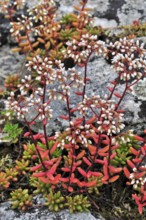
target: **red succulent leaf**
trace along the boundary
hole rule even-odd
[[[146,206],[146,202],[142,201],[143,199],[136,194],[132,194],[132,197],[135,201],[138,206],[139,215],[140,214],[142,214],[143,210],[144,209],[142,208]],[[142,197],[143,197],[143,196],[142,195]]]
[[[83,92],[75,92],[75,94],[79,96],[83,96]]]
[[[139,170],[144,171],[146,171],[146,167],[142,166],[143,167],[139,167]]]
[[[48,178],[43,177],[39,177],[39,178],[42,182],[47,184],[51,182],[50,181]]]
[[[140,152],[136,150],[132,147],[130,147],[130,150],[136,157],[139,153]]]
[[[30,132],[26,132],[24,135],[24,137],[28,137],[30,134]]]
[[[135,174],[135,178],[138,179],[146,175],[146,173],[144,172],[140,172]]]
[[[46,145],[46,139],[43,137],[41,137],[40,140],[42,143],[42,144]]]
[[[69,186],[68,188],[67,186],[67,190],[70,192],[73,192],[74,191],[73,187]]]
[[[58,116],[62,119],[69,120],[69,117],[64,115]]]
[[[92,164],[86,157],[83,157],[83,161],[89,166],[93,165]]]
[[[127,163],[132,169],[135,168],[135,164],[133,163],[129,160],[127,160]]]
[[[113,88],[111,87],[107,87],[110,92],[113,92]]]
[[[46,150],[43,152],[44,151],[40,151],[41,157],[44,159],[48,159],[49,161],[49,150]]]
[[[118,178],[119,180],[119,175],[117,175],[112,177],[109,179],[110,184],[111,183],[112,183],[116,181]]]
[[[67,177],[65,178],[61,177],[60,180],[62,182],[69,182],[69,178]]]
[[[55,185],[59,183],[60,181],[61,175],[59,174],[57,174],[54,178],[53,180],[50,180],[50,184],[54,184]]]
[[[94,155],[96,152],[96,146],[92,145],[89,144],[88,147],[89,150],[92,155]]]
[[[83,184],[85,183],[78,180],[77,185],[80,187],[84,187],[85,184]]]
[[[47,160],[42,162],[47,166],[52,166],[53,164],[53,163],[50,159],[49,161]]]
[[[108,155],[108,151],[107,153],[101,152],[99,153],[98,154],[103,157],[107,157]]]
[[[145,139],[137,135],[135,135],[132,137],[136,140],[141,141],[143,142],[144,140]]]
[[[82,150],[76,157],[77,160],[81,159],[81,157],[82,159],[85,153],[85,150]]]
[[[143,160],[139,158],[135,158],[131,160],[135,163],[139,163]]]
[[[95,162],[101,164],[105,164],[104,160],[99,159],[95,159]]]
[[[90,78],[86,78],[86,82],[88,81],[92,81],[91,80]]]
[[[33,172],[41,168],[42,166],[42,164],[39,164],[35,166],[31,168],[30,167],[30,171],[34,171]]]
[[[101,153],[104,153],[108,151],[109,150],[109,146],[105,146],[107,147],[102,148],[101,147],[98,151],[99,156]]]
[[[105,134],[101,134],[102,138],[104,138],[104,140],[102,140],[102,143],[106,143],[104,144],[109,145],[110,141],[110,138]]]
[[[102,176],[104,175],[100,172],[94,172],[90,171],[87,173],[91,175],[89,176],[94,176],[97,177]]]
[[[50,153],[53,154],[53,152],[57,149],[58,143],[58,141],[56,141],[50,150]]]
[[[54,140],[55,138],[55,136],[51,136],[46,139],[50,140]]]
[[[39,172],[37,173],[33,173],[33,176],[36,177],[43,177],[47,174],[44,172]]]
[[[54,174],[55,173],[58,166],[61,160],[61,157],[60,157],[57,162],[53,165],[49,171],[49,173]]]
[[[46,175],[49,179],[50,180],[54,180],[54,176],[52,174],[52,172],[51,174],[48,170],[46,173]]]
[[[123,98],[122,97],[119,93],[114,93],[115,96],[119,98]]]
[[[145,155],[146,155],[146,145],[142,147],[141,148],[142,154]]]
[[[116,109],[117,113],[124,113],[126,111],[124,110],[117,109],[117,111]]]
[[[115,152],[110,156],[110,160],[111,160],[115,157],[117,153]]]
[[[84,184],[86,187],[92,187],[97,185],[96,180],[94,180],[89,182],[88,182]]]
[[[35,123],[35,121],[31,121],[33,122],[29,122],[29,125],[34,125]]]
[[[66,189],[69,187],[67,185],[63,183],[62,186],[65,190]]]
[[[87,174],[82,168],[78,167],[77,169],[80,174],[85,177],[87,177]]]
[[[74,162],[74,166],[76,167],[81,165],[82,161],[80,160],[81,161]]]
[[[90,124],[94,123],[97,119],[97,117],[95,116],[86,121],[86,124]]]
[[[63,167],[60,169],[65,172],[70,172],[71,170],[71,168]]]
[[[111,150],[115,150],[119,148],[119,146],[117,145],[115,145],[111,147]]]
[[[122,171],[122,168],[117,168],[113,166],[110,165],[109,168],[110,172],[113,173],[118,173]]]
[[[112,81],[110,81],[111,84],[116,85],[117,83],[118,82]]]
[[[125,175],[129,180],[130,174],[130,173],[128,169],[126,168],[128,167],[124,167],[123,170]]]
[[[33,135],[33,139],[36,140],[37,140],[43,137],[43,135],[41,134],[35,134],[37,135]]]
[[[70,113],[72,113],[78,110],[78,108],[72,108],[70,111]]]
[[[71,183],[77,183],[78,181],[77,177],[76,179],[74,173],[72,173],[70,180]]]

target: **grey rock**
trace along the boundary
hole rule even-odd
[[[140,22],[146,22],[146,1],[142,0],[88,0],[87,6],[92,8],[91,14],[95,16],[95,25],[100,25],[103,27],[109,27],[113,26],[114,27],[118,25],[123,25],[132,24],[133,20],[140,20]],[[73,11],[72,4],[78,4],[78,0],[61,0],[63,1],[58,1],[60,5],[59,10],[62,14],[66,13],[66,11],[71,12]]]
[[[0,47],[0,85],[3,85],[3,83],[6,77],[13,74],[17,74],[22,75],[23,69],[23,64],[25,60],[24,55],[20,55],[17,53],[14,54],[11,50],[11,48],[8,44],[7,46],[4,46]]]
[[[105,220],[100,216],[97,218],[94,217],[90,212],[88,213],[80,213],[70,214],[69,211],[65,210],[62,211],[57,213],[51,212],[49,212],[47,208],[35,208],[27,212],[20,212],[12,210],[11,210],[9,202],[2,203],[0,207],[0,220]]]

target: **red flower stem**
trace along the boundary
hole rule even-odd
[[[85,64],[84,78],[84,83],[83,90],[83,94],[82,100],[83,102],[84,98],[86,90],[86,83],[87,71],[87,67],[88,59]]]
[[[97,159],[98,154],[98,150],[101,144],[101,133],[99,131],[99,135],[98,142],[96,149],[96,152],[93,159],[93,165],[95,162],[96,157]]]
[[[108,158],[108,174],[110,177],[109,168],[110,162],[110,158],[112,151],[111,149],[112,145],[111,139],[113,138],[109,137],[109,145]]]
[[[117,110],[123,99],[127,91],[128,87],[128,80],[126,80],[126,85],[122,95],[117,105],[115,110]]]
[[[140,81],[142,77],[136,80],[130,85],[127,87],[129,88],[134,85],[138,83]]]
[[[49,156],[51,160],[51,157],[48,143],[47,133],[46,128],[46,124],[43,124],[44,138],[45,138],[46,146],[49,151]],[[44,85],[43,96],[43,100],[42,104],[46,103],[45,102],[46,92],[46,80],[44,76]],[[46,118],[45,114],[44,105],[43,108],[43,114]]]
[[[34,122],[32,121],[35,121],[39,115],[39,112],[30,122],[27,122],[30,124]]]
[[[97,114],[91,106],[88,107],[91,109],[91,110],[95,115],[98,119],[98,121],[100,116],[97,115]]]
[[[92,53],[93,52],[91,52],[88,57],[85,63],[84,77],[84,83],[83,90],[82,94],[83,92],[82,101],[83,101],[85,96],[86,90],[86,85],[87,79],[86,81],[87,75],[87,68],[88,62]],[[84,118],[83,122],[83,126],[85,126],[85,116],[83,116],[83,120]]]
[[[82,2],[84,3],[81,9],[81,11],[83,11],[88,1],[89,0],[83,0]]]
[[[71,119],[70,106],[69,97],[67,93],[65,97],[66,97],[66,102],[68,113],[69,121],[70,127],[71,129],[71,123],[70,125]]]
[[[67,93],[66,95],[65,98],[66,96],[66,101],[68,113],[69,119],[69,123],[71,131],[72,134],[72,125],[70,124],[71,120],[70,106],[69,97]],[[75,161],[74,157],[73,158],[72,156],[71,170],[69,176],[69,184],[70,186],[70,181],[73,169],[74,159]],[[73,143],[72,148],[73,152],[73,156],[75,155],[75,146]]]
[[[75,144],[72,145],[73,155],[72,154],[73,158],[72,156],[71,170],[69,176],[69,186],[70,184],[71,176],[73,172],[73,167],[75,159],[74,157],[75,155]]]
[[[111,99],[116,88],[120,80],[120,76],[115,80],[117,80],[116,84],[115,84],[111,93],[107,99],[108,100],[110,100]]]
[[[86,81],[87,75],[87,68],[88,62],[92,53],[94,52],[92,51],[89,55],[85,63],[84,77],[84,81],[83,92],[82,100],[83,102],[86,91],[86,85],[87,79]]]

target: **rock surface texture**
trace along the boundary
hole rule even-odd
[[[103,27],[115,27],[119,25],[123,25],[132,24],[133,20],[138,20],[141,22],[146,22],[146,0],[89,0],[87,5],[94,10],[90,13],[95,16],[94,25],[100,25]],[[126,110],[125,121],[127,129],[132,129],[140,133],[144,128],[146,121],[146,80],[141,80],[140,84],[135,86],[132,94],[128,94],[125,99],[121,107]],[[17,54],[12,54],[10,45],[8,45],[9,41],[9,24],[7,20],[0,13],[0,83],[0,87],[2,87],[5,78],[9,75],[15,73],[21,74],[24,57]],[[70,215],[67,211],[63,211],[57,214],[49,213],[48,210],[42,209],[37,208],[32,211],[28,213],[21,213],[21,214],[11,210],[9,203],[5,203],[0,206],[0,220],[101,220],[101,218],[96,218],[89,213],[74,214]],[[98,87],[98,93],[102,96],[107,93],[106,87],[109,81],[116,77],[115,72],[113,75],[113,71],[108,63],[104,59],[99,57],[91,62],[89,62],[88,69],[88,75],[91,80],[87,87],[87,93],[90,94],[92,87],[93,92],[96,92]],[[64,105],[59,102],[54,115],[55,120],[51,121],[51,123],[48,128],[48,134],[67,126],[61,119],[57,119],[59,115],[65,112]],[[58,7],[58,15],[60,15],[68,12],[69,13],[73,11],[72,4],[78,4],[78,0],[56,0]],[[37,0],[26,0],[27,6],[32,7],[39,2]],[[76,104],[77,100],[73,97],[72,107]],[[40,131],[40,127],[34,127],[34,131]],[[145,36],[142,40],[146,42]]]
[[[112,26],[132,24],[133,20],[138,20],[141,22],[146,22],[146,1],[142,0],[89,0],[87,5],[93,9],[91,13],[96,17],[95,22],[96,25],[100,25],[104,27],[108,27]],[[60,6],[59,10],[63,13],[66,13],[66,11],[72,12],[73,11],[72,6],[72,4],[78,4],[78,0],[64,0],[60,1],[56,0]]]
[[[102,217],[96,218],[90,213],[83,213],[71,214],[66,210],[62,211],[58,213],[56,213],[48,212],[48,209],[40,208],[36,208],[32,210],[31,211],[26,213],[16,212],[10,209],[10,204],[8,203],[3,203],[0,207],[0,220],[104,220]]]

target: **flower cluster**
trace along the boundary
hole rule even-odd
[[[35,112],[36,116],[32,116],[31,121],[33,121],[37,119],[42,120],[46,118],[48,118],[46,119],[52,118],[52,110],[48,104],[48,99],[47,101],[43,101],[42,95],[44,91],[43,90],[41,87],[37,88],[29,97],[28,94],[28,90],[31,85],[30,85],[26,83],[25,85],[25,80],[21,80],[24,82],[22,82],[23,84],[18,86],[21,88],[21,93],[22,94],[18,95],[18,100],[15,99],[15,95],[13,91],[12,93],[11,91],[10,96],[8,99],[5,103],[6,105],[6,109],[10,109],[9,110],[14,112],[18,118],[22,118],[23,119],[26,117],[27,113],[31,111],[32,110]],[[30,79],[29,75],[28,77],[26,77],[24,78]]]
[[[0,5],[1,6],[2,4],[2,7],[3,11],[7,13],[9,11],[14,12],[15,8],[16,9],[18,10],[23,8],[25,4],[26,0],[15,0],[11,1],[7,0],[1,0]]]
[[[145,185],[146,183],[146,178],[143,174],[143,172],[139,173],[138,171],[137,173],[137,168],[135,168],[137,167],[133,168],[133,173],[130,173],[129,179],[131,180],[130,184],[134,186],[132,187],[136,190],[138,190],[140,187]],[[146,170],[146,164],[145,166],[141,166],[142,171],[143,170]]]
[[[86,115],[86,113],[84,113],[90,109],[97,118],[97,124],[99,125],[98,130],[101,132],[107,132],[108,135],[116,134],[120,132],[124,127],[124,125],[122,122],[123,117],[123,113],[121,113],[121,111],[116,109],[116,103],[112,100],[105,100],[100,97],[101,96],[95,96],[95,95],[90,98],[89,99],[86,95],[84,98],[83,102],[80,103],[78,109],[80,110],[81,114]]]
[[[44,3],[42,4],[40,4],[36,7],[29,10],[29,15],[32,20],[34,23],[34,28],[32,28],[32,30],[35,36],[38,36],[37,41],[42,44],[45,44],[45,47],[47,50],[50,44],[47,42],[49,42],[51,37],[55,38],[54,39],[58,36],[55,34],[59,31],[60,31],[61,26],[60,25],[58,22],[54,22],[56,15],[55,13],[56,9],[54,1],[44,1]],[[44,23],[43,24],[43,25],[40,24]],[[40,23],[39,25],[37,24]]]
[[[144,48],[144,44],[142,44],[140,45],[139,41],[134,42],[134,40],[129,40],[125,38],[123,38],[118,41],[109,44],[109,50],[113,57],[112,62],[114,68],[117,72],[119,75],[121,80],[128,81],[132,79],[139,79],[145,75],[146,70],[146,66],[145,62],[146,58],[146,52]]]
[[[51,89],[47,89],[48,94],[51,99],[54,98],[55,100],[57,96],[60,99],[65,99],[66,94],[67,95],[70,96],[70,91],[71,87],[79,87],[79,86],[84,84],[84,82],[81,76],[81,72],[77,72],[75,68],[71,68],[67,70],[66,71],[64,65],[60,60],[56,60],[53,65],[52,61],[49,61],[47,57],[43,58],[37,55],[37,56],[27,63],[26,65],[31,72],[31,70],[35,70],[36,73],[37,71],[38,77],[37,75],[36,80],[42,82],[45,80],[45,84],[48,85],[55,84],[57,85],[57,89],[55,88]]]
[[[22,14],[21,19],[19,18],[16,19],[19,21],[15,22],[11,22],[11,26],[12,26],[10,30],[12,36],[17,37],[22,35],[20,34],[24,31],[30,31],[33,26],[33,24],[30,17],[29,19],[27,16],[23,15]],[[26,45],[26,42],[25,43]]]
[[[55,10],[54,5],[55,7],[55,5],[54,1],[52,1],[44,0],[43,3],[38,4],[37,6],[33,8],[28,10],[29,14],[36,23],[39,21],[40,21],[44,24],[42,26],[44,27],[45,24],[45,26],[48,25],[50,23],[50,19],[51,19],[49,15],[50,15],[51,10]],[[53,17],[55,17],[55,12],[54,15]],[[52,16],[52,13],[51,14]]]
[[[66,129],[65,131],[66,132],[62,134],[62,137],[66,136],[64,137],[66,138],[62,138],[57,146],[62,148],[67,148],[72,145],[76,146],[78,149],[78,144],[82,144],[84,147],[88,147],[89,144],[92,144],[92,141],[88,139],[87,135],[95,133],[95,132],[89,124],[84,125],[86,126],[79,125],[82,123],[78,121],[71,121],[70,123],[71,127]],[[61,133],[60,132],[56,132],[55,138],[57,139],[61,137]]]
[[[63,51],[64,55],[66,58],[69,57],[73,58],[75,62],[80,63],[82,63],[86,61],[94,51],[97,55],[102,55],[106,53],[106,49],[105,45],[103,41],[97,40],[97,36],[95,35],[91,35],[87,33],[88,34],[84,34],[78,39],[74,39],[71,41],[69,41],[66,43],[68,47],[67,48],[67,49]]]

